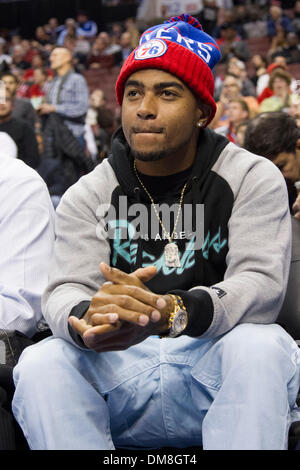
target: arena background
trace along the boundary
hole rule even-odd
[[[128,2],[110,7],[103,5],[101,0],[0,0],[0,29],[5,28],[10,30],[18,28],[18,32],[25,38],[32,38],[32,32],[36,27],[47,22],[49,18],[53,16],[57,17],[62,24],[67,17],[75,17],[77,9],[84,9],[97,23],[100,28],[108,23],[116,21],[122,21],[129,17],[136,17],[137,4],[134,2]]]

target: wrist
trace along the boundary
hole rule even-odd
[[[166,301],[166,306],[164,309],[160,310],[161,315],[161,319],[157,324],[156,323],[157,329],[160,335],[168,334],[169,328],[169,319],[174,307],[174,303],[171,294],[167,294],[161,297]]]
[[[169,294],[168,297],[169,297],[170,305],[168,313],[168,316],[165,321],[164,327],[161,331],[161,336],[177,337],[183,332],[186,327],[188,322],[187,311],[182,299],[179,295]]]
[[[187,327],[188,321],[187,311],[182,298],[178,295],[171,294],[174,304],[174,308],[170,316],[169,321],[169,336],[174,338],[182,334]]]

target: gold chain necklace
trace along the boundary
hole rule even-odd
[[[169,233],[165,228],[164,224],[160,218],[159,214],[153,199],[151,195],[139,177],[138,172],[136,166],[136,162],[134,159],[134,171],[137,178],[141,186],[149,198],[157,218],[161,226],[165,236],[168,238],[169,242],[164,248],[165,262],[166,267],[181,267],[178,249],[177,245],[173,241],[173,239],[178,222],[181,211],[185,190],[187,186],[186,182],[182,190],[179,203],[179,207],[173,231],[171,235]]]

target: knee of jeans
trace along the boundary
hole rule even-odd
[[[36,377],[42,378],[44,375],[47,379],[51,373],[51,371],[63,364],[66,358],[66,348],[71,347],[66,341],[58,338],[50,338],[27,348],[23,352],[18,363],[13,372],[15,383],[21,378],[27,378],[30,380],[38,378]]]
[[[224,336],[222,341],[224,342],[223,347],[224,354],[235,358],[247,363],[259,361],[260,365],[263,362],[286,360],[293,352],[296,345],[292,339],[280,326],[275,324],[271,325],[241,324],[236,327]]]

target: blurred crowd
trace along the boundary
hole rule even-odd
[[[45,180],[54,201],[83,174],[89,171],[110,153],[110,138],[120,124],[120,112],[115,100],[112,96],[115,77],[126,58],[138,44],[141,32],[153,24],[157,24],[159,18],[129,18],[122,22],[114,22],[101,29],[85,11],[78,11],[76,18],[67,18],[62,25],[54,16],[45,24],[37,27],[32,38],[23,38],[15,31],[0,30],[0,76],[5,88],[6,103],[0,105],[0,132],[8,134],[16,144],[18,157],[37,170]],[[215,38],[222,52],[222,60],[215,70],[215,100],[217,104],[217,114],[209,126],[239,146],[244,146],[244,137],[248,124],[260,113],[283,111],[291,116],[300,127],[300,1],[281,2],[264,0],[257,1],[203,0],[201,10],[197,16],[205,31]],[[295,159],[293,172],[286,170],[285,164],[281,162],[282,173],[295,181],[300,180],[300,140]],[[57,130],[67,127],[69,140],[67,144]],[[55,113],[62,121],[50,118]],[[162,16],[166,18],[167,12],[162,10]],[[63,172],[65,180],[59,184]],[[64,56],[59,50],[69,52]],[[66,84],[63,76],[69,77]],[[119,2],[110,2],[113,6]]]

